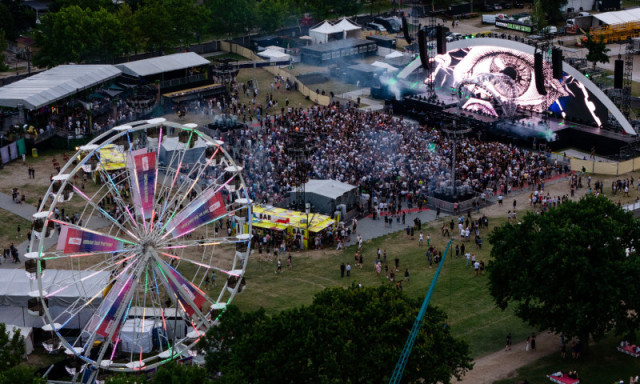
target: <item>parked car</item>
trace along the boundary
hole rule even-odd
[[[511,9],[512,7],[512,3],[508,2],[503,2],[502,4],[502,8],[505,9]]]
[[[463,35],[460,33],[454,33],[456,32],[448,34],[446,38],[447,42],[449,42],[461,39]]]
[[[366,26],[370,28],[368,29],[374,30],[380,32],[386,32],[387,30],[382,25],[375,23],[370,23]]]
[[[520,9],[524,8],[524,3],[519,1],[515,1],[517,2],[514,2],[514,7]]]
[[[494,10],[498,11],[501,10],[502,10],[502,6],[499,4],[494,4],[493,6]]]

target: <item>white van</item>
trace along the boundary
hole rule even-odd
[[[545,35],[549,34],[553,35],[558,33],[557,27],[553,26],[547,26],[540,31],[540,33]]]
[[[375,23],[369,23],[367,26],[371,29],[380,32],[385,32],[387,31],[386,28],[379,24]]]

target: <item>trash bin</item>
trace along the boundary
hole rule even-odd
[[[38,152],[37,148],[32,148],[32,157],[38,157]]]

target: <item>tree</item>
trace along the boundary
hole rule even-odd
[[[539,33],[544,30],[547,25],[547,17],[544,9],[542,5],[542,0],[535,0],[532,6],[531,13],[531,17],[532,25],[534,30]]]
[[[209,9],[211,16],[208,23],[209,31],[217,35],[223,35],[244,34],[252,28],[255,23],[256,15],[256,2],[251,0],[236,0],[232,1],[224,0],[205,0],[205,7]]]
[[[244,314],[231,307],[222,316],[221,326],[211,329],[200,345],[208,351],[207,360],[209,370],[213,373],[222,372],[222,383],[250,382],[261,383],[296,383],[307,382],[330,383],[376,383],[388,381],[419,311],[419,303],[388,286],[373,288],[359,288],[354,286],[349,289],[328,289],[317,294],[310,306],[288,310],[272,317],[266,317],[263,312]],[[453,377],[459,377],[472,366],[467,343],[452,338],[445,324],[446,315],[435,307],[428,310],[402,379],[407,382],[450,383]],[[246,369],[249,361],[252,369]]]
[[[58,12],[45,15],[35,34],[36,41],[40,49],[34,58],[34,63],[39,66],[45,66],[50,67],[71,62],[79,63],[86,62],[113,62],[114,58],[119,56],[124,52],[123,29],[118,18],[104,9],[93,10],[73,5],[62,9]]]
[[[568,0],[539,0],[541,4],[542,8],[545,12],[549,23],[552,24],[556,23],[564,19],[562,13],[561,8],[568,3]]]
[[[634,250],[638,245],[636,239],[640,238],[640,225],[631,213],[626,212],[604,197],[587,196],[577,202],[567,202],[540,215],[529,213],[517,224],[506,223],[490,233],[489,239],[493,246],[491,253],[493,259],[488,266],[490,292],[498,306],[504,310],[511,304],[515,307],[516,315],[534,327],[563,334],[568,337],[577,336],[588,345],[589,337],[597,340],[612,329],[633,339],[635,332],[640,324],[640,287],[637,283],[640,278],[640,258]],[[631,250],[630,256],[626,256],[626,250]]]
[[[144,43],[144,48],[150,51],[161,50],[167,47],[174,46],[178,41],[178,37],[174,32],[172,25],[172,16],[169,11],[160,0],[151,0],[143,6],[135,13],[137,26],[142,33],[141,39]]]
[[[187,47],[192,42],[196,40],[196,34],[201,33],[209,17],[209,10],[205,7],[196,3],[194,0],[165,0],[163,4],[166,8],[171,10],[171,24],[175,37],[182,46]]]
[[[158,368],[157,372],[152,378],[150,382],[152,384],[173,384],[177,383],[184,384],[205,384],[210,382],[207,377],[206,370],[197,366],[178,364],[175,362],[171,362]]]
[[[262,31],[270,33],[275,31],[282,26],[286,12],[283,2],[276,0],[263,0],[258,3],[256,12],[258,21],[258,26]]]
[[[593,68],[595,69],[597,62],[605,63],[609,63],[609,58],[608,54],[607,54],[610,50],[602,40],[603,39],[597,39],[590,33],[586,33],[587,40],[582,44],[588,51],[586,57],[587,61],[593,62]]]
[[[6,58],[3,52],[7,47],[7,43],[4,30],[0,28],[0,72],[5,71],[9,68],[8,67],[5,62]]]
[[[27,366],[23,365],[17,365],[3,372],[0,372],[0,384],[46,384],[47,380],[41,378],[37,376],[36,370],[32,367]]]
[[[26,352],[25,350],[24,337],[19,332],[14,332],[11,338],[7,329],[5,323],[0,323],[0,373],[6,372],[9,369],[19,364]]]

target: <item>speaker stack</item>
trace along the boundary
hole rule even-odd
[[[422,66],[425,70],[429,70],[430,68],[428,55],[427,50],[426,34],[424,30],[420,29],[418,32],[418,39],[419,53]]]
[[[437,54],[441,55],[442,54],[446,54],[447,50],[446,45],[446,34],[443,26],[439,24],[436,28],[437,51]]]
[[[552,50],[552,62],[553,74],[553,78],[559,80],[563,78],[563,71],[562,67],[563,59],[562,51],[560,48],[554,47]]]
[[[406,40],[407,44],[411,44],[412,40],[408,32],[408,24],[405,16],[403,16],[402,19],[402,28],[405,40]]]
[[[541,95],[546,95],[547,93],[545,86],[545,81],[543,67],[543,54],[537,51],[534,55],[534,65],[535,83],[537,92]]]
[[[617,59],[614,63],[614,87],[615,89],[619,89],[623,88],[623,75],[624,61],[621,59]]]

